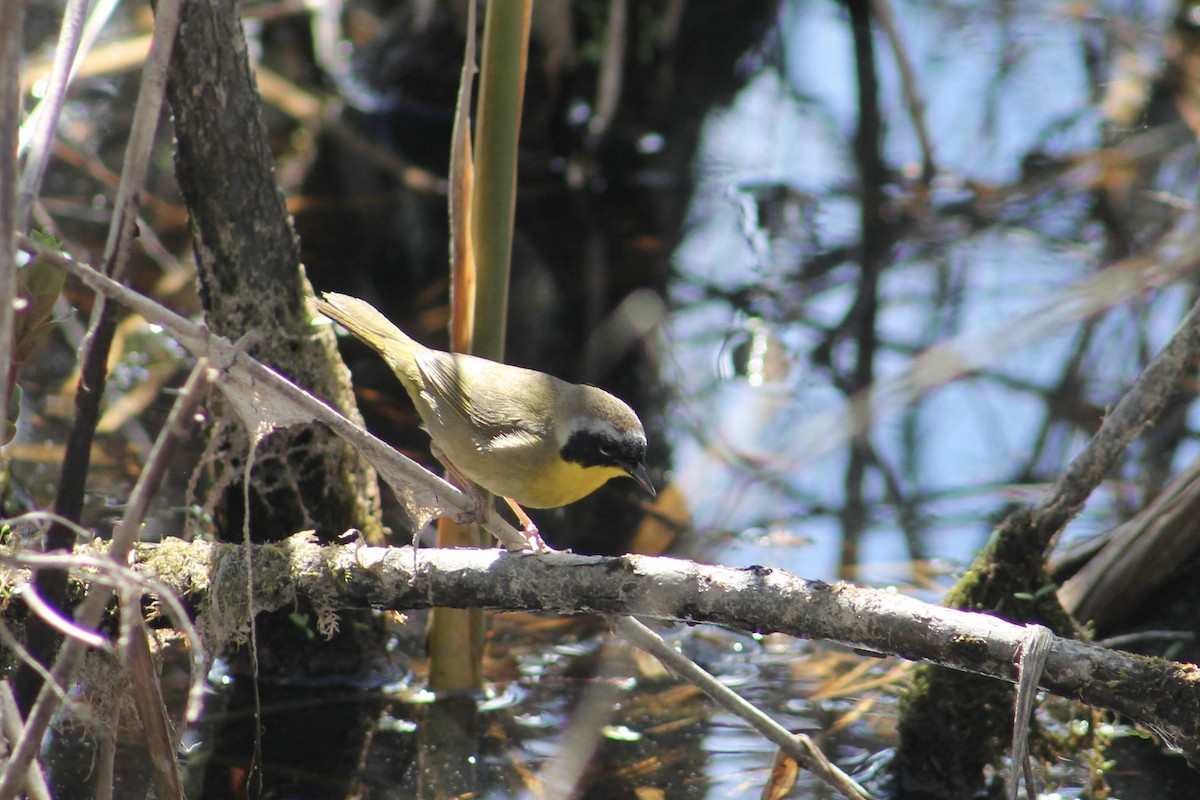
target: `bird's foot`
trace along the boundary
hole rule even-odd
[[[536,526],[531,523],[529,526],[523,528],[521,532],[525,538],[531,551],[535,553],[543,553],[552,552],[553,549],[543,540]]]
[[[535,553],[545,553],[554,550],[542,538],[536,525],[520,505],[507,496],[503,498],[517,517],[522,526],[521,532],[525,539],[530,550]]]

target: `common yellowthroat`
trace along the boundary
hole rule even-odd
[[[525,533],[536,550],[542,545],[536,528],[519,507],[544,508],[563,506],[587,496],[614,477],[629,476],[652,495],[656,493],[644,464],[648,444],[641,420],[625,402],[594,386],[570,383],[541,372],[471,356],[432,349],[416,342],[365,301],[347,295],[329,293],[310,301],[314,309],[337,322],[382,355],[408,392],[434,445],[434,453],[450,471],[507,500],[525,526]]]

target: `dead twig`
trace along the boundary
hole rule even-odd
[[[1197,301],[1182,320],[1168,344],[1153,359],[1103,422],[1084,449],[1070,464],[1047,495],[1032,510],[1032,525],[1036,526],[1044,547],[1048,549],[1058,533],[1081,508],[1091,494],[1124,454],[1130,444],[1143,428],[1155,419],[1183,378],[1191,373],[1200,354],[1200,301]],[[1200,242],[1188,242],[1193,248],[1185,255],[1192,259],[1200,258]]]
[[[22,720],[15,696],[8,681],[0,681],[0,718],[3,724],[3,736],[14,742],[20,735],[22,727]],[[39,764],[33,762],[27,766],[27,773],[23,787],[31,800],[52,800],[48,785]]]
[[[652,655],[679,677],[691,683],[724,708],[749,723],[752,727],[827,784],[847,797],[862,800],[871,800],[871,795],[848,775],[838,768],[821,752],[807,735],[792,733],[747,701],[664,641],[660,636],[631,615],[610,618],[614,629],[634,645]]]

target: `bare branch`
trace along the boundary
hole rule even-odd
[[[661,557],[635,556],[608,558],[559,553],[539,555],[504,551],[320,546],[299,535],[279,544],[255,547],[256,611],[290,606],[300,594],[322,608],[420,609],[435,606],[536,610],[570,614],[634,615],[644,618],[716,624],[746,631],[781,632],[797,637],[838,641],[867,651],[937,664],[1014,683],[1028,629],[985,614],[944,608],[885,591],[802,579],[786,571],[759,567],[732,569]],[[1194,761],[1200,760],[1200,687],[1194,679],[1195,667],[1108,650],[1091,644],[1055,637],[1039,685],[1046,691],[1123,713],[1151,727]],[[139,568],[182,593],[218,592],[224,613],[245,614],[245,599],[237,576],[243,572],[245,557],[240,545],[172,541],[138,547]],[[209,576],[229,575],[237,590],[193,586],[189,571],[179,579],[179,564],[193,560]]]

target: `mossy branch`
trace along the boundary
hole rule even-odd
[[[927,662],[1008,682],[1017,679],[1017,656],[1027,628],[985,614],[949,609],[879,590],[803,579],[783,570],[756,567],[733,569],[662,557],[628,555],[616,558],[477,550],[320,546],[303,535],[255,549],[255,602],[260,612],[292,605],[301,595],[330,615],[347,608],[414,610],[435,606],[639,616],[646,619],[715,624],[746,631],[779,632],[798,637],[838,641],[874,653]],[[1200,763],[1200,670],[1191,665],[1133,655],[1066,638],[1055,638],[1040,685],[1043,690],[1122,713],[1150,727],[1195,763]],[[226,631],[235,617],[245,614],[243,584],[236,576],[246,567],[240,545],[170,541],[138,548],[137,567],[206,609],[221,608]]]

